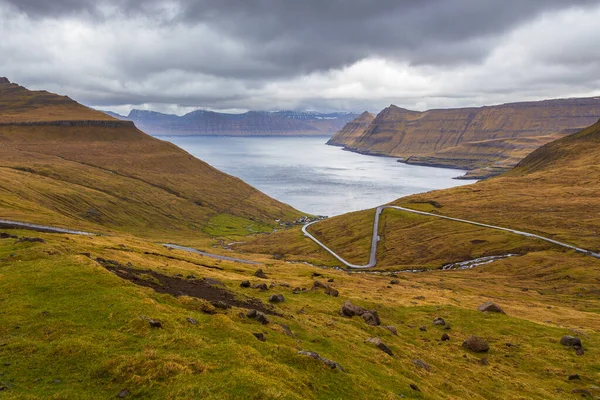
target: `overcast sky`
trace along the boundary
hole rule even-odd
[[[126,113],[133,107],[181,114],[199,108],[218,110],[263,110],[378,111],[391,103],[412,109],[467,106],[549,98],[600,95],[600,0],[168,0],[0,0],[0,75],[32,89],[47,89],[73,98],[89,106]]]

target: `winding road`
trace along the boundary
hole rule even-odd
[[[79,235],[92,236],[97,234],[87,232],[62,228],[34,224],[0,219],[0,228],[24,229],[47,233],[59,233]],[[216,259],[254,265],[257,265],[261,263],[248,260],[235,258],[231,257],[208,253],[193,248],[171,244],[163,244],[164,248],[175,249],[185,251]]]
[[[461,219],[420,211],[397,206],[377,206],[374,220],[370,254],[369,259],[369,263],[365,265],[357,265],[348,262],[308,232],[307,228],[312,225],[321,221],[315,221],[303,226],[302,230],[305,235],[332,255],[338,260],[348,267],[354,269],[366,269],[375,267],[377,263],[376,257],[377,249],[377,244],[380,240],[379,231],[379,222],[381,214],[384,209],[394,209],[420,215],[429,216],[468,224],[483,227],[504,231],[522,236],[538,239],[563,247],[600,259],[600,254],[552,239],[535,234],[497,226]]]

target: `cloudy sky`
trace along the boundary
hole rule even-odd
[[[600,0],[283,0],[0,0],[0,75],[32,89],[46,89],[70,96],[87,105],[126,113],[133,107],[180,114],[198,108],[218,110],[263,110],[378,111],[391,103],[413,109],[467,106],[549,98],[600,95]]]

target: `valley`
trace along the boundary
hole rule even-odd
[[[313,218],[214,168],[172,144],[146,135],[131,122],[115,120],[61,97],[5,83],[0,86],[0,391],[2,398],[103,398],[314,399],[337,398],[391,399],[505,398],[560,399],[599,395],[596,355],[600,348],[598,287],[600,259],[549,242],[487,226],[498,225],[598,252],[599,215],[599,123],[539,148],[504,175],[472,184],[405,196],[378,208],[345,213],[303,228],[350,264],[376,263],[369,270],[349,271],[337,259],[302,233],[303,225]],[[470,269],[443,269],[451,263],[480,260]],[[40,228],[6,221],[45,225]],[[14,98],[28,98],[17,105]]]

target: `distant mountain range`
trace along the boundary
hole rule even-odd
[[[392,105],[382,111],[376,116],[366,112],[348,124],[331,138],[328,144],[339,146],[358,153],[399,157],[404,163],[455,168],[470,170],[466,177],[481,178],[496,175],[513,167],[522,159],[540,146],[594,124],[600,117],[600,97],[549,100],[506,104],[473,108],[439,109],[421,112],[408,110]]]
[[[262,136],[331,135],[343,128],[345,124],[356,118],[359,114],[351,113],[332,113],[281,111],[272,112],[252,111],[241,114],[230,114],[203,110],[199,110],[180,116],[150,111],[134,109],[126,116],[107,111],[104,113],[119,119],[133,121],[138,128],[152,135],[185,135]]]

